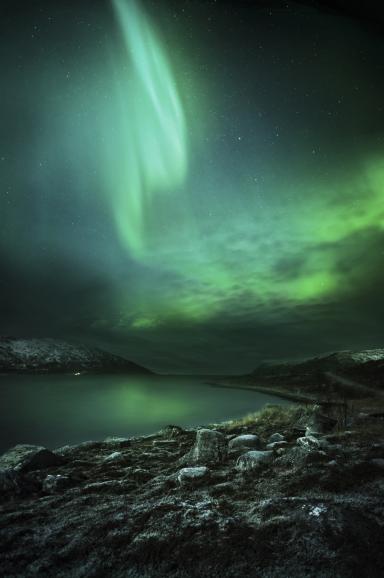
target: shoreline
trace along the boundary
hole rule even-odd
[[[318,397],[311,397],[300,394],[292,393],[288,391],[283,390],[279,388],[272,388],[264,386],[259,386],[227,384],[223,384],[212,382],[205,382],[210,386],[215,388],[232,389],[238,389],[263,393],[269,394],[277,397],[298,403],[311,404],[321,403]]]

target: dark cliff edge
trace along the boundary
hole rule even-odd
[[[151,374],[151,371],[126,359],[97,348],[56,339],[47,338],[33,339],[26,339],[3,337],[0,340],[0,373],[35,373],[39,374],[46,373],[118,373]]]
[[[344,578],[382,576],[384,571],[384,429],[381,417],[361,413],[349,417],[348,430],[316,406],[271,406],[244,420],[187,430],[171,425],[153,435],[135,438],[113,438],[50,450],[33,446],[17,446],[0,457],[0,574],[5,577],[40,577],[193,578]]]

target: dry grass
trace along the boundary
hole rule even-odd
[[[291,405],[284,406],[278,405],[271,405],[267,404],[261,411],[249,414],[237,420],[233,420],[225,424],[229,431],[242,427],[255,427],[260,435],[266,435],[272,432],[283,431],[295,427],[301,420],[310,415],[313,406]]]

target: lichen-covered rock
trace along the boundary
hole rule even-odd
[[[273,458],[273,451],[248,451],[248,452],[240,456],[237,461],[236,465],[236,469],[243,471],[253,470],[263,464],[269,463]]]
[[[191,451],[186,457],[186,461],[199,465],[219,463],[225,460],[227,453],[227,447],[224,435],[215,430],[207,429],[201,429],[197,431],[195,443]]]
[[[41,469],[51,466],[59,465],[63,463],[63,458],[56,454],[41,446],[29,445],[25,444],[23,445],[17,445],[6,452],[0,457],[0,469],[13,469],[22,472]]]
[[[182,485],[197,485],[206,480],[209,476],[209,469],[205,466],[199,466],[195,467],[191,467],[183,468],[179,471],[177,477],[178,482]]]
[[[257,435],[251,434],[244,434],[235,437],[228,442],[228,448],[230,452],[241,452],[249,450],[260,450],[262,446],[261,440]]]
[[[323,449],[327,449],[331,447],[328,441],[321,437],[310,436],[306,435],[306,436],[298,438],[296,442],[298,446],[300,446],[309,450]],[[338,446],[332,446],[334,449]]]
[[[320,449],[321,445],[320,440],[315,437],[311,436],[307,436],[303,437],[299,437],[296,442],[298,446],[302,447],[309,450],[315,450]]]
[[[275,433],[271,435],[268,440],[268,444],[271,444],[277,442],[285,441],[285,437],[281,434],[279,433]]]

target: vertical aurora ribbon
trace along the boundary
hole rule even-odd
[[[187,168],[187,151],[185,118],[176,85],[166,53],[151,24],[136,0],[113,0],[114,11],[122,33],[125,61],[116,77],[120,117],[118,125],[114,129],[114,136],[110,153],[109,191],[120,236],[132,255],[140,257],[145,252],[146,238],[146,220],[149,212],[153,211],[153,201],[160,196],[171,195],[183,183]]]

